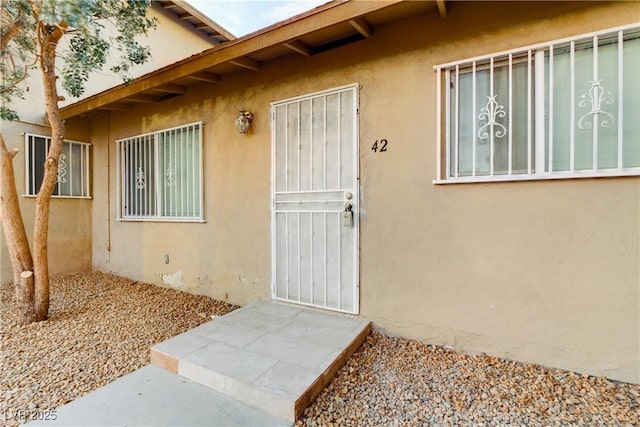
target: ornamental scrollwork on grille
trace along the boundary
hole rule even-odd
[[[173,165],[169,164],[165,172],[165,186],[169,188],[174,187],[175,187],[176,183],[176,174],[175,169],[171,166]]]
[[[67,167],[66,158],[67,158],[66,154],[61,154],[59,158],[58,167],[56,178],[56,182],[58,183],[62,183],[63,184],[67,182],[66,176],[67,174]]]
[[[497,122],[497,118],[504,118],[506,114],[503,104],[502,106],[496,101],[497,95],[487,96],[488,101],[486,107],[483,107],[478,117],[480,120],[480,127],[478,131],[478,136],[481,143],[486,143],[492,132],[496,138],[501,138],[505,136],[507,132],[505,126]]]
[[[612,114],[602,109],[603,104],[610,105],[614,103],[614,99],[610,92],[604,90],[602,86],[602,79],[590,81],[591,87],[587,94],[583,94],[578,105],[582,108],[591,108],[591,110],[580,117],[578,121],[578,127],[583,130],[587,130],[598,126],[598,121],[601,127],[610,127],[615,118]]]
[[[145,173],[142,168],[143,167],[139,167],[137,172],[136,175],[136,188],[139,189],[144,189],[146,188],[145,177]]]

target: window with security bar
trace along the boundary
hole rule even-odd
[[[86,143],[64,140],[58,164],[58,169],[56,177],[56,184],[53,190],[53,197],[66,198],[90,198],[89,168],[90,144]],[[44,163],[47,157],[51,141],[51,137],[29,134],[25,134],[25,196],[35,196],[40,189],[44,176]]]
[[[458,182],[635,175],[640,174],[640,73],[640,25],[625,27],[437,66],[438,84],[446,83],[446,91],[439,88],[438,93],[445,96],[444,105],[439,99],[438,108],[446,129],[440,134],[439,159],[445,158],[445,172],[438,174],[438,182]]]
[[[116,141],[118,149],[118,162],[119,220],[176,221],[203,221],[202,172],[202,122],[192,124],[133,137]]]

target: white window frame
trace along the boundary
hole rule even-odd
[[[56,181],[56,186],[58,193],[62,192],[62,185],[69,181],[71,189],[71,194],[52,194],[52,198],[67,199],[91,199],[90,164],[90,143],[64,139],[63,146],[69,146],[69,152],[71,157],[73,152],[72,147],[79,147],[81,155],[80,171],[74,171],[69,165],[73,160],[73,158],[67,158],[64,152],[60,156]],[[35,197],[42,183],[31,192],[30,183],[36,179],[35,174],[35,168],[42,168],[44,171],[44,163],[40,165],[35,165],[35,158],[32,158],[33,151],[32,146],[37,143],[29,140],[33,138],[40,138],[45,140],[45,153],[48,153],[49,147],[51,143],[51,137],[37,134],[24,133],[25,161],[25,186],[24,197]],[[73,180],[80,180],[81,194],[73,194]]]
[[[116,149],[117,221],[178,222],[205,223],[204,213],[203,142],[203,128],[204,122],[200,121],[116,140]],[[198,171],[192,171],[190,179],[199,186],[198,200],[186,208],[198,208],[196,215],[184,214],[184,208],[181,208],[181,214],[160,215],[163,210],[162,204],[166,201],[162,196],[161,185],[163,178],[163,174],[171,172],[165,171],[161,174],[153,173],[154,188],[153,201],[151,206],[157,214],[149,215],[128,213],[126,207],[126,195],[122,184],[127,182],[129,172],[125,163],[125,144],[132,141],[144,139],[151,140],[154,147],[153,152],[148,160],[153,163],[155,172],[160,170],[160,151],[159,147],[161,136],[170,134],[172,132],[180,132],[197,126],[197,130],[199,159],[192,158],[192,163],[198,167]],[[184,151],[180,150],[181,156]]]
[[[597,169],[597,141],[594,145],[593,169],[577,170],[573,169],[575,136],[571,136],[570,146],[571,150],[571,170],[565,171],[545,170],[545,166],[550,165],[551,160],[545,151],[547,134],[545,126],[546,105],[545,92],[545,53],[553,52],[555,46],[570,45],[572,50],[576,42],[593,40],[595,47],[599,37],[617,36],[620,45],[624,32],[640,32],[640,22],[632,24],[533,45],[465,59],[435,66],[437,84],[436,99],[437,118],[436,129],[437,146],[436,150],[436,177],[433,184],[544,180],[603,177],[640,176],[640,167],[623,167],[622,152],[622,125],[618,119],[618,164],[616,168]],[[511,64],[515,63],[515,59],[524,55],[527,59],[530,74],[528,87],[529,99],[535,99],[529,119],[528,132],[529,156],[536,159],[529,161],[529,173],[514,174],[511,169],[511,157],[509,157],[509,171],[505,174],[494,174],[493,165],[488,175],[475,175],[475,165],[473,176],[451,176],[451,165],[456,155],[452,151],[451,131],[453,126],[451,122],[450,77],[463,67],[472,66],[475,72],[476,64],[490,63],[492,68],[494,61],[507,61]],[[622,110],[623,89],[621,83],[616,94],[620,113]],[[622,81],[622,66],[623,54],[618,53],[618,81]],[[571,102],[573,110],[577,104],[574,97]],[[597,47],[594,60],[597,65]],[[548,142],[552,148],[553,137]],[[493,142],[490,150],[493,156]],[[553,66],[553,60],[548,65]]]

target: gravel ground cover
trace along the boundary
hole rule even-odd
[[[503,425],[599,425],[640,426],[640,386],[481,355],[474,356],[405,339],[388,337],[374,332],[348,361],[334,380],[307,410],[297,426],[332,426]],[[236,308],[226,303],[99,272],[54,277],[51,284],[52,297],[49,321],[22,327],[15,326],[12,286],[0,286],[0,425],[18,425],[4,415],[13,410],[43,410],[53,409],[149,363],[149,350],[152,345],[209,320],[210,316],[224,314]]]
[[[479,426],[518,426],[587,425],[640,426],[640,386],[553,369],[482,355],[471,356],[437,346],[425,345],[415,341],[384,336],[374,332],[366,340],[360,349],[350,358],[334,380],[319,396],[296,426],[409,426],[432,425]]]
[[[211,315],[222,315],[237,307],[210,298],[143,283],[105,273],[93,272],[58,276],[51,279],[51,303],[49,320],[22,327],[15,326],[15,318],[13,285],[0,286],[0,425],[18,425],[14,415],[18,409],[35,412],[54,409],[143,366],[149,364],[149,349],[155,344],[210,320]]]

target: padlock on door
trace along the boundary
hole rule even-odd
[[[353,216],[352,205],[351,203],[347,201],[344,205],[344,209],[342,217],[343,219],[343,226],[348,227],[353,227],[354,220]]]

